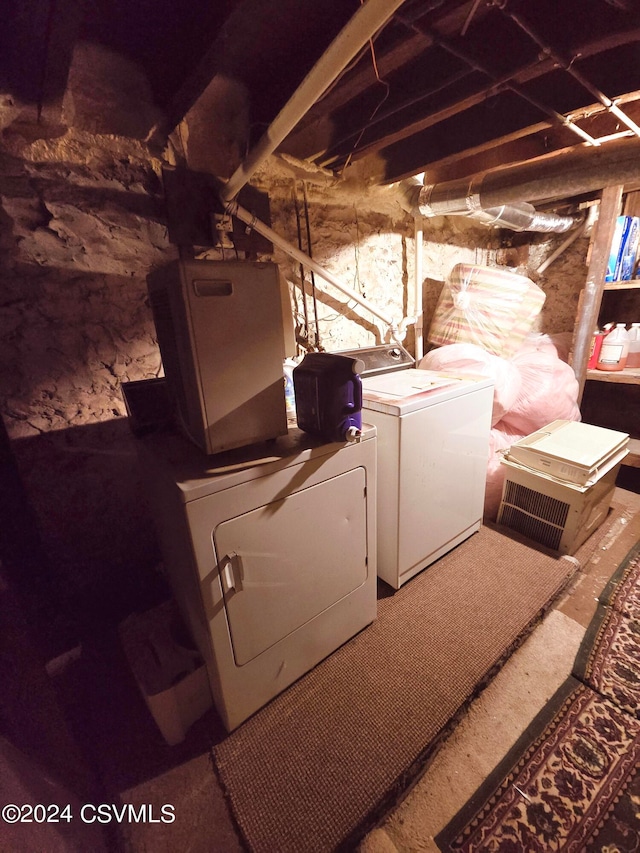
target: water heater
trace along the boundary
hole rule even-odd
[[[176,260],[146,277],[167,384],[176,422],[187,437],[208,455],[268,440],[287,433],[283,369],[285,353],[285,314],[291,314],[286,307],[277,265],[263,262],[189,260]]]

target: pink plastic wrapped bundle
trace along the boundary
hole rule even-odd
[[[458,263],[452,270],[442,290],[428,335],[429,342],[439,345],[459,343],[471,343],[479,346],[488,352],[503,357],[509,357],[516,352],[529,332],[544,303],[545,293],[528,278],[505,269]]]
[[[501,498],[504,479],[504,467],[500,464],[502,453],[514,443],[557,419],[580,420],[580,411],[577,403],[579,386],[572,369],[560,356],[567,356],[570,336],[529,335],[517,353],[510,359],[500,358],[475,345],[466,343],[452,344],[433,349],[421,361],[418,367],[452,374],[489,377],[494,380],[494,396],[485,495],[484,518],[489,521],[496,520]]]
[[[563,332],[554,334],[530,333],[525,339],[518,353],[519,355],[525,350],[536,350],[549,352],[553,355],[555,355],[563,361],[568,362],[573,337],[571,332]]]
[[[510,433],[497,427],[492,429],[490,435],[486,485],[484,507],[484,521],[495,521],[497,517],[503,490],[505,469],[501,462],[503,451],[507,450],[512,444],[520,440],[524,435]]]
[[[512,359],[512,363],[519,369],[522,381],[520,392],[514,404],[497,425],[502,430],[516,434],[528,435],[556,419],[580,421],[581,417],[577,402],[579,386],[572,368],[547,349],[538,350],[525,347]]]
[[[509,361],[487,352],[474,344],[465,344],[461,343],[445,346],[431,350],[419,363],[418,368],[474,376],[490,377],[494,382],[494,394],[492,416],[492,426],[502,419],[515,403],[520,392],[522,381],[518,368]]]

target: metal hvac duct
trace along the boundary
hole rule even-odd
[[[570,230],[583,221],[584,215],[559,215],[554,213],[538,212],[529,202],[520,202],[492,208],[475,210],[469,213],[470,217],[489,226],[506,228],[517,232],[526,231],[552,233],[560,233]]]
[[[432,217],[442,215],[460,215],[472,218],[490,227],[505,228],[518,232],[526,231],[562,233],[571,229],[583,221],[583,216],[564,215],[538,212],[530,203],[524,201],[510,203],[488,208],[482,207],[477,194],[471,192],[468,181],[423,186],[419,184],[405,181],[402,187],[402,194],[405,200],[404,208],[415,216]]]
[[[487,224],[517,230],[550,231],[560,232],[568,230],[583,221],[577,217],[564,217],[535,211],[531,203],[537,201],[567,198],[611,185],[634,183],[640,181],[640,141],[636,138],[626,138],[606,143],[598,147],[580,146],[534,159],[530,161],[488,171],[477,176],[424,186],[414,178],[400,182],[401,205],[414,216],[462,215],[472,217]]]

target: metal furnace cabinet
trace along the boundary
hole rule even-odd
[[[167,570],[176,599],[207,666],[215,705],[227,729],[231,730],[372,621],[376,614],[376,430],[367,426],[359,443],[321,443],[296,429],[275,441],[207,457],[178,436],[153,436],[140,441],[140,463]]]
[[[363,419],[377,427],[379,489],[377,503],[378,555],[378,575],[396,589],[480,528],[483,515],[493,397],[493,383],[489,379],[464,377],[412,368],[363,379]]]

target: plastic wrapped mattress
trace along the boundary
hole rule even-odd
[[[545,301],[545,293],[527,277],[502,268],[495,268],[461,263],[454,266],[443,287],[427,337],[429,342],[438,346],[457,343],[475,344],[487,352],[507,359],[517,352],[528,334],[532,329]]]

